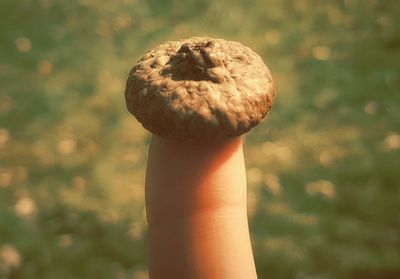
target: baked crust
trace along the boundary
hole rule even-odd
[[[165,42],[159,46],[148,51],[130,71],[126,86],[125,96],[128,109],[147,130],[163,137],[175,139],[210,139],[222,137],[233,137],[238,136],[248,131],[259,123],[271,108],[275,94],[273,82],[270,72],[260,56],[247,47],[238,42],[215,39],[207,37],[194,37],[189,39]]]

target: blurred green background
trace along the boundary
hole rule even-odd
[[[203,35],[241,41],[259,53],[270,67],[276,82],[278,98],[268,119],[246,136],[245,153],[248,173],[250,226],[259,278],[327,279],[332,278],[400,278],[400,1],[358,0],[333,1],[201,0],[120,0],[110,1],[88,0],[27,0],[23,1],[1,0],[0,5],[0,278],[81,279],[91,278],[147,279],[147,248],[143,185],[147,148],[150,136],[126,111],[123,94],[126,77],[131,67],[148,49],[168,40]]]

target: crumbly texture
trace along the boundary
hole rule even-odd
[[[189,39],[177,41],[169,41],[147,52],[130,71],[126,86],[125,95],[128,110],[141,122],[144,127],[153,133],[167,138],[178,139],[212,139],[222,137],[233,137],[238,136],[248,131],[259,123],[271,108],[275,94],[273,82],[270,72],[260,56],[247,47],[238,42],[202,37],[195,37]]]

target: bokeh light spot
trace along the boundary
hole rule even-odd
[[[17,215],[21,217],[29,217],[37,213],[37,209],[35,202],[30,198],[28,197],[23,197],[18,200],[15,205],[14,210]]]
[[[9,187],[11,184],[13,176],[12,175],[11,171],[10,171],[6,169],[0,169],[0,187]]]
[[[385,141],[385,147],[389,150],[395,150],[400,148],[400,135],[396,133],[392,132],[388,134],[384,141]]]
[[[6,129],[0,128],[0,148],[3,148],[9,140],[10,138],[10,134],[8,130]]]
[[[320,60],[328,60],[331,56],[331,49],[325,46],[315,46],[312,50],[312,55],[315,59]]]
[[[44,75],[48,75],[52,73],[53,69],[53,64],[48,60],[43,60],[38,63],[37,68],[38,73]]]
[[[377,103],[375,102],[369,102],[365,105],[364,110],[364,112],[367,114],[372,115],[376,113],[377,109]]]
[[[265,174],[264,179],[264,181],[265,185],[269,191],[272,195],[277,196],[281,194],[281,186],[279,178],[275,175],[271,173]]]
[[[64,139],[58,142],[57,147],[57,149],[60,154],[64,154],[64,155],[72,153],[76,150],[77,146],[77,143],[75,139],[74,139],[68,138],[70,139]]]
[[[309,195],[313,195],[320,194],[330,199],[333,199],[336,195],[335,186],[332,182],[325,180],[317,180],[319,181],[312,182],[306,185],[306,191]]]
[[[247,179],[249,184],[254,185],[259,183],[262,181],[263,175],[262,171],[258,168],[251,168],[247,170]]]
[[[18,37],[15,42],[17,50],[21,52],[27,52],[31,50],[32,46],[30,39],[29,39],[25,37]]]
[[[1,247],[0,248],[0,270],[3,269],[8,270],[10,269],[19,267],[21,263],[21,256],[19,252],[14,246],[7,244]]]

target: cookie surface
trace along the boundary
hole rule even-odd
[[[274,87],[270,71],[259,56],[249,48],[238,42],[202,37],[196,37],[178,41],[169,41],[148,51],[131,70],[127,82],[125,93],[127,108],[147,130],[164,137],[175,139],[211,139],[223,136],[232,137],[241,135],[257,125],[270,109],[275,95]]]

